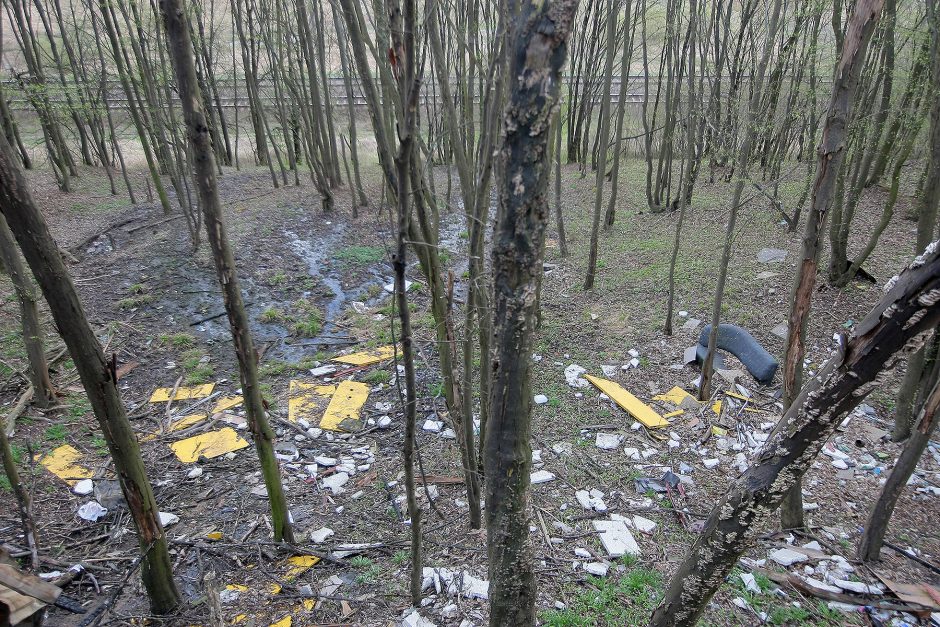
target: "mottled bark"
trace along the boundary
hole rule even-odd
[[[73,361],[108,446],[123,493],[137,530],[142,554],[141,573],[153,613],[166,614],[179,604],[179,596],[173,580],[166,538],[158,517],[158,511],[133,428],[130,424],[117,387],[114,362],[106,359],[101,346],[89,323],[56,243],[30,193],[24,176],[5,137],[0,136],[0,210],[13,231],[28,264],[36,277],[54,319]]]
[[[536,313],[536,296],[543,272],[544,241],[549,215],[546,193],[550,166],[547,153],[552,118],[558,97],[561,70],[578,0],[557,0],[543,3],[527,3],[509,12],[514,13],[510,48],[509,99],[504,117],[504,134],[499,156],[498,177],[499,215],[492,244],[494,348],[490,400],[490,414],[485,441],[486,509],[490,588],[490,626],[535,624],[535,581],[528,525],[531,458],[531,405],[530,382],[531,354]]]
[[[275,540],[293,542],[287,504],[273,447],[275,435],[267,420],[258,379],[257,363],[249,328],[249,321],[242,297],[236,272],[234,255],[228,243],[216,181],[214,156],[196,75],[189,29],[181,0],[160,0],[160,6],[178,85],[183,112],[191,146],[194,169],[194,177],[203,211],[208,240],[212,251],[227,313],[239,368],[240,379],[249,429],[253,437],[269,499]]]
[[[723,583],[740,556],[753,542],[786,493],[806,472],[843,417],[884,381],[884,374],[906,352],[922,344],[940,321],[940,247],[935,241],[914,263],[886,286],[886,295],[856,327],[851,337],[843,340],[840,350],[803,389],[779,422],[747,471],[734,481],[727,492],[711,511],[704,529],[672,579],[663,601],[653,614],[651,623],[654,627],[693,626],[712,595]]]

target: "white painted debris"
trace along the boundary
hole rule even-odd
[[[588,381],[581,376],[586,373],[586,369],[577,364],[571,364],[565,368],[564,375],[567,382],[571,387],[580,388],[584,388],[589,386]]]
[[[607,507],[602,498],[604,493],[599,493],[599,495],[595,496],[585,490],[578,490],[575,494],[577,500],[582,507],[587,510],[591,510],[603,513],[607,511]]]
[[[606,377],[612,377],[616,376],[617,372],[617,366],[611,365],[601,365],[601,369],[603,373]]]
[[[534,396],[534,402],[538,405],[542,405],[547,403],[548,401],[548,397],[544,395],[540,394]]]
[[[741,573],[740,577],[745,586],[745,589],[756,594],[760,594],[761,590],[757,584],[756,580],[754,575],[750,573]]]
[[[338,464],[337,458],[330,457],[326,456],[317,456],[313,459],[317,464],[321,466],[328,467],[334,466]]]
[[[805,581],[814,587],[831,592],[836,593],[840,593],[843,591],[839,588],[831,585],[821,580],[810,577],[804,577]]]
[[[345,472],[339,472],[322,479],[322,484],[324,488],[329,489],[336,495],[341,494],[345,491],[343,487],[349,480],[349,475]]]
[[[159,517],[161,525],[165,528],[174,525],[180,521],[180,517],[172,513],[166,512],[159,512]]]
[[[831,582],[839,588],[860,594],[879,594],[883,593],[884,589],[880,584],[867,584],[860,582],[836,579]]]
[[[428,418],[423,425],[423,430],[428,431],[434,433],[438,433],[442,431],[444,427],[444,422],[435,420]]]
[[[377,402],[373,405],[375,409],[380,412],[390,412],[392,408],[392,402]]]
[[[638,368],[640,364],[640,362],[638,358],[634,358],[630,360],[629,365],[632,368]]]
[[[609,565],[605,563],[601,562],[592,562],[584,564],[584,570],[588,572],[589,574],[600,577],[603,577],[607,575],[609,569]]]
[[[623,439],[623,436],[617,434],[597,433],[595,443],[597,448],[604,450],[613,450],[619,447]]]
[[[436,627],[436,624],[428,620],[421,616],[417,609],[412,608],[409,613],[402,620],[400,624],[401,627]],[[387,288],[386,291],[390,291]]]
[[[647,459],[652,456],[658,453],[657,449],[651,448],[647,448],[642,451],[640,455],[644,458],[642,459]]]
[[[803,506],[803,510],[806,511],[814,511],[819,509],[819,505],[818,503],[810,502],[805,502],[804,500]]]
[[[383,286],[383,290],[388,293],[394,293],[395,287],[395,283],[393,282]],[[408,291],[413,283],[413,282],[406,279],[405,282],[405,291]]]
[[[745,610],[750,609],[750,607],[746,600],[739,596],[732,599],[732,603],[740,608]]]
[[[805,554],[786,548],[781,548],[772,552],[767,556],[776,563],[786,567],[809,559]]]
[[[594,520],[592,522],[595,529],[599,534],[600,539],[605,549],[610,557],[620,557],[626,554],[639,556],[641,553],[640,549],[636,541],[624,522],[616,520]]]
[[[539,484],[549,482],[555,479],[555,475],[549,471],[543,470],[539,470],[530,474],[530,480],[532,484]]]
[[[633,447],[629,447],[624,449],[624,454],[630,459],[638,462],[641,458],[639,449]]]
[[[635,514],[633,518],[633,523],[637,530],[650,535],[657,527],[657,523],[644,517]]]
[[[712,469],[718,466],[720,462],[719,458],[712,458],[703,460],[703,464],[706,469]]]
[[[830,462],[832,466],[840,470],[848,470],[849,466],[844,459],[834,459]]]
[[[589,559],[593,556],[589,551],[581,547],[576,547],[574,550],[574,554],[578,557],[585,559]]]
[[[837,448],[832,442],[828,442],[822,449],[822,453],[834,459],[848,460],[850,457]]]
[[[89,501],[81,506],[78,510],[78,516],[84,520],[94,522],[106,515],[108,510],[100,505],[97,501]]]
[[[320,377],[325,375],[330,374],[336,371],[336,367],[332,365],[324,365],[310,370],[311,375],[315,377]]]
[[[476,577],[467,571],[460,571],[443,568],[424,567],[422,571],[422,590],[428,590],[433,586],[437,593],[446,592],[450,596],[455,596],[459,594],[468,599],[488,600],[489,581]]]
[[[92,479],[84,479],[79,481],[73,486],[72,490],[76,495],[84,496],[92,493],[94,489],[94,485]]]
[[[678,312],[678,316],[681,317],[685,318],[686,317],[689,315],[688,311],[685,311],[683,310]]]
[[[568,456],[572,454],[573,448],[571,442],[559,442],[552,445],[552,451],[560,456]]]
[[[392,423],[391,416],[386,415],[379,418],[377,422],[377,426],[382,429],[389,428]]]
[[[316,543],[322,543],[334,535],[334,531],[327,527],[323,527],[310,533],[310,540]]]
[[[635,421],[631,424],[631,430],[638,431],[642,426],[641,422]]]
[[[456,440],[457,436],[454,430],[450,428],[446,428],[440,434],[443,439],[447,439]]]
[[[219,598],[220,602],[224,605],[231,604],[237,601],[240,595],[240,590],[236,589],[224,589],[219,591]]]
[[[204,472],[202,467],[196,466],[190,470],[187,474],[187,478],[192,479],[198,478],[198,477],[202,476],[203,472]]]

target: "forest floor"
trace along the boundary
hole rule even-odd
[[[71,194],[61,194],[44,173],[31,174],[36,196],[59,242],[73,257],[70,269],[99,338],[127,371],[120,383],[162,511],[179,517],[168,529],[177,582],[189,605],[183,614],[149,624],[207,625],[206,576],[220,589],[224,618],[245,625],[396,624],[408,610],[408,530],[401,471],[402,422],[393,361],[316,377],[310,372],[342,354],[393,342],[391,298],[382,288],[391,281],[389,214],[373,204],[353,219],[347,189],[338,190],[336,211],[325,216],[311,185],[273,190],[266,170],[225,171],[220,190],[261,364],[262,383],[282,446],[282,474],[298,539],[296,552],[274,545],[253,447],[194,463],[182,463],[168,446],[181,438],[231,425],[249,442],[238,407],[215,413],[184,431],[168,433],[169,423],[238,393],[238,374],[212,261],[205,242],[194,255],[182,219],[166,220],[157,205],[113,199],[101,172],[84,171]],[[778,417],[779,378],[764,387],[745,374],[733,385],[716,376],[724,411],[688,404],[664,431],[647,431],[591,386],[569,385],[563,371],[573,364],[617,382],[664,415],[677,409],[670,401],[653,399],[675,387],[689,389],[699,370],[681,359],[710,316],[730,191],[728,183],[700,183],[684,230],[677,268],[676,333],[668,338],[662,331],[675,215],[644,212],[643,162],[631,160],[622,178],[617,223],[601,237],[596,287],[582,291],[595,183],[570,166],[563,170],[563,200],[570,256],[561,258],[553,225],[547,247],[541,325],[535,344],[532,393],[547,397],[533,409],[536,469],[554,477],[532,487],[532,543],[537,563],[539,620],[548,625],[643,625],[704,518]],[[52,411],[27,410],[17,421],[14,447],[32,492],[46,572],[82,563],[90,574],[66,590],[90,609],[115,599],[102,624],[126,624],[149,613],[134,566],[138,550],[132,523],[117,498],[101,520],[87,523],[76,511],[94,495],[79,496],[35,460],[68,443],[102,487],[113,477],[109,456],[70,361],[54,364],[61,403]],[[854,562],[854,544],[883,478],[901,449],[881,436],[890,431],[899,373],[893,373],[833,439],[831,456],[821,456],[805,480],[808,533],[782,535],[772,520],[747,558],[759,561],[782,546],[817,541],[790,571],[823,579],[828,571],[858,581],[940,582],[937,575],[891,549],[872,569]],[[420,490],[425,524],[425,565],[486,579],[485,531],[470,531],[457,442],[448,435],[426,292],[418,268],[410,267],[420,395],[419,424],[441,416],[443,430],[418,429],[418,446],[428,490]],[[781,357],[784,341],[772,331],[785,321],[799,240],[759,198],[741,209],[722,320],[745,327],[771,354]],[[880,284],[857,281],[840,290],[822,284],[814,296],[806,362],[813,372],[834,348],[833,333],[845,332],[879,300],[882,285],[911,259],[914,224],[903,217],[910,203],[904,198],[866,267]],[[834,609],[822,600],[783,589],[759,572],[750,590],[740,576],[758,565],[747,561],[709,605],[702,624],[872,624],[859,606]],[[888,540],[940,566],[940,532],[932,522],[940,512],[940,460],[935,450],[924,455],[915,484],[905,491],[889,528]],[[307,415],[310,424],[287,421],[292,382],[329,386],[347,378],[369,386],[360,431],[344,435],[316,429],[323,406]],[[9,282],[0,280],[0,349],[3,401],[9,407],[25,384],[17,308]],[[487,602],[431,590],[420,613],[437,625],[484,625]],[[637,558],[609,559],[591,522],[628,517],[641,552]],[[465,261],[465,222],[458,212],[441,215],[441,257],[455,273],[459,296]],[[12,494],[0,488],[0,539],[15,550],[23,545]],[[215,384],[210,399],[149,403],[155,388]],[[883,191],[875,188],[864,199],[855,231],[864,238],[879,215]],[[659,480],[668,469],[681,477],[681,490],[661,495],[636,480]],[[366,165],[369,199],[382,198],[375,164]],[[766,247],[787,251],[783,262],[761,263],[757,253]],[[55,609],[46,624],[77,625],[82,619]],[[595,490],[605,507],[584,508],[575,494]],[[801,180],[782,185],[784,204],[800,195]],[[344,470],[349,482],[334,491],[323,484]],[[850,458],[851,468],[835,468],[833,456]],[[751,397],[745,407],[723,391]],[[310,567],[298,554],[324,557]],[[303,596],[313,593],[328,597],[315,604]],[[605,576],[590,576],[588,568],[609,570]],[[58,344],[50,324],[50,352]],[[610,435],[615,448],[598,448]],[[785,571],[769,559],[763,568]]]

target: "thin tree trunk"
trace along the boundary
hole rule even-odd
[[[901,351],[923,343],[940,321],[940,254],[936,243],[888,285],[888,293],[857,326],[852,336],[804,388],[781,419],[749,469],[733,482],[728,491],[711,511],[703,531],[672,578],[663,600],[652,616],[651,627],[692,627],[714,593],[723,583],[742,553],[750,547],[787,492],[806,472],[843,417],[876,388],[884,372],[895,365]]]
[[[179,594],[174,583],[166,538],[158,517],[158,510],[140,453],[135,431],[130,424],[117,387],[115,356],[107,360],[95,334],[90,326],[57,246],[28,189],[26,181],[4,137],[0,136],[0,209],[14,233],[22,251],[39,284],[74,363],[107,443],[122,490],[138,532],[142,556],[141,573],[153,613],[166,614],[179,605]]]
[[[503,126],[503,143],[499,156],[499,214],[492,244],[494,334],[490,410],[485,443],[486,509],[490,588],[490,626],[535,625],[535,582],[528,520],[531,459],[531,428],[530,359],[537,305],[535,297],[543,274],[544,239],[549,217],[546,191],[550,166],[545,159],[551,126],[552,109],[557,105],[561,70],[578,0],[558,0],[550,3],[527,3],[509,12],[514,16],[509,50],[511,86]]]
[[[32,503],[29,492],[25,489],[21,481],[7,434],[8,426],[4,418],[0,414],[0,457],[5,473],[16,499],[23,530],[24,538],[31,553],[31,565],[34,571],[38,571],[40,564],[38,553],[38,535],[32,513]]]
[[[228,243],[216,181],[214,157],[196,75],[189,29],[181,0],[159,0],[180,94],[184,117],[193,154],[194,174],[210,246],[212,250],[228,316],[239,369],[242,392],[250,430],[254,439],[270,504],[275,541],[294,542],[290,524],[288,508],[273,447],[275,436],[266,418],[261,391],[258,383],[257,360],[249,329],[249,321],[237,279],[234,255]]]

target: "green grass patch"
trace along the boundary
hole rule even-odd
[[[181,358],[181,364],[185,373],[185,383],[188,385],[198,385],[206,383],[214,376],[214,367],[208,360],[207,356],[199,348],[193,348],[182,353]]]
[[[180,333],[166,334],[160,334],[159,339],[160,343],[166,346],[170,346],[181,349],[188,349],[195,346],[196,340],[195,336],[184,332],[178,332]]]
[[[259,321],[263,323],[269,323],[267,324],[278,322],[283,320],[284,316],[282,312],[276,308],[272,307],[269,307],[262,312],[259,316]]]
[[[51,443],[57,443],[65,440],[68,432],[65,426],[66,425],[54,424],[45,429],[44,434],[44,440]]]
[[[662,594],[662,577],[657,571],[645,568],[635,568],[618,579],[613,577],[603,578],[588,577],[586,584],[587,588],[578,592],[568,608],[564,610],[551,610],[540,613],[544,624],[553,627],[574,627],[602,625],[637,625],[646,624],[652,611],[657,605]]]
[[[351,246],[338,251],[335,255],[337,259],[350,263],[363,264],[370,264],[379,262],[383,260],[385,256],[385,252],[383,248],[366,246]]]
[[[117,306],[121,309],[132,309],[153,303],[157,299],[153,294],[140,294],[121,299],[117,301]]]
[[[388,383],[391,376],[390,372],[383,370],[376,370],[369,373],[362,378],[363,382],[373,385]]]

